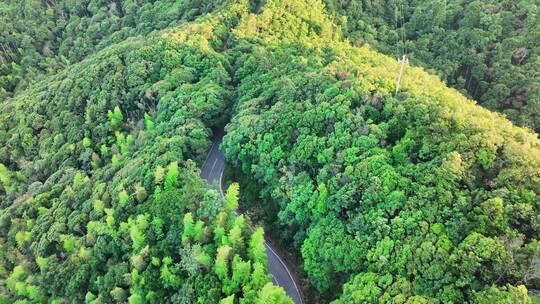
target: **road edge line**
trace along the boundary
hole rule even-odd
[[[302,294],[299,289],[294,278],[289,270],[287,266],[277,253],[273,250],[270,244],[265,240],[265,244],[278,259],[285,269],[286,269],[287,273],[291,279],[291,280],[293,283],[296,290],[300,296],[300,300],[301,304],[303,303]]]
[[[209,150],[206,158],[201,167],[201,173],[202,171],[202,170],[206,164],[211,154],[211,152],[213,148],[216,143],[214,140]]]

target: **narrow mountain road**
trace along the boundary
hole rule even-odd
[[[283,288],[289,297],[293,299],[296,304],[304,304],[298,287],[289,269],[273,248],[265,241],[266,252],[268,257],[268,270],[272,277],[273,283]],[[213,139],[213,143],[211,148],[201,170],[201,177],[207,181],[209,185],[217,184],[219,188],[219,193],[223,198],[224,194],[221,183],[222,176],[225,165],[225,156],[219,149],[224,134],[223,131],[217,131]]]

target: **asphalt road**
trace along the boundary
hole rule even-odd
[[[296,304],[303,304],[302,298],[297,285],[292,276],[290,271],[284,262],[279,256],[271,245],[265,242],[266,251],[268,258],[268,270],[272,277],[273,283],[283,288],[289,297],[293,299]],[[221,180],[223,171],[225,164],[225,156],[219,149],[223,136],[223,131],[217,131],[214,136],[213,143],[206,160],[201,170],[201,177],[207,180],[208,184],[217,188],[221,196],[225,196],[221,187]]]

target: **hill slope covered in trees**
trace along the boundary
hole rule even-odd
[[[417,68],[406,67],[400,93],[394,96],[395,82],[399,69],[398,63],[365,47],[357,48],[338,41],[320,5],[298,1],[268,1],[260,14],[247,16],[235,30],[238,36],[258,44],[238,62],[234,80],[238,85],[232,122],[227,126],[224,147],[227,157],[248,176],[254,176],[267,209],[267,221],[275,224],[276,235],[301,255],[307,277],[323,299],[334,298],[341,285],[346,283],[338,303],[391,302],[481,302],[487,299],[519,298],[526,297],[525,285],[533,289],[540,288],[538,275],[539,233],[540,142],[536,135],[514,126],[500,115],[481,108],[452,89],[447,89],[441,81]]]
[[[273,285],[266,269],[267,263],[262,229],[250,230],[244,217],[236,215],[238,188],[233,186],[223,201],[214,190],[207,190],[192,159],[202,161],[209,146],[210,129],[226,114],[230,92],[229,62],[212,48],[221,39],[212,34],[212,22],[234,20],[234,10],[231,16],[223,15],[142,38],[132,38],[108,48],[32,86],[0,104],[1,179],[0,248],[0,301],[28,303],[156,303],[292,303],[282,289]]]
[[[260,3],[232,0],[215,7],[188,1],[179,3],[197,8],[197,12],[177,11],[188,20],[208,11],[194,21],[178,25],[173,21],[115,37],[115,29],[103,47],[89,48],[81,62],[68,65],[30,85],[12,84],[0,104],[0,293],[3,301],[25,300],[36,302],[225,303],[291,303],[282,290],[272,285],[268,276],[261,229],[249,230],[244,216],[236,216],[238,189],[233,185],[224,201],[205,187],[197,169],[210,145],[211,127],[227,124],[222,147],[241,181],[240,204],[261,215],[275,236],[300,261],[313,301],[343,303],[529,303],[528,289],[540,289],[540,141],[536,135],[477,105],[420,68],[406,67],[400,92],[394,95],[399,64],[367,46],[357,47],[343,40],[339,26],[334,24],[320,0],[270,0]]]
[[[8,96],[18,90],[26,88],[29,82],[45,72],[52,74],[70,64],[77,63],[91,54],[108,46],[122,41],[129,37],[148,34],[152,31],[176,26],[215,9],[221,1],[197,1],[153,0],[122,1],[80,0],[71,1],[61,0],[49,1],[33,0],[7,0],[0,4],[0,28],[3,34],[0,38],[0,96]]]
[[[421,65],[436,73],[450,85],[478,101],[480,105],[492,110],[504,113],[513,122],[540,132],[540,14],[538,2],[527,0],[514,1],[484,0],[469,1],[453,0],[403,0],[369,1],[325,0],[328,9],[343,26],[345,35],[356,45],[367,43],[386,54],[399,57],[406,51],[412,63]]]
[[[326,9],[343,28],[343,35],[356,45],[367,43],[383,53],[397,57],[407,52],[413,64],[419,64],[438,74],[449,84],[476,100],[486,108],[504,113],[511,121],[540,132],[540,86],[539,61],[540,21],[537,3],[529,0],[513,1],[478,0],[474,1],[393,1],[363,1],[325,0]],[[85,1],[38,1],[17,1],[11,0],[0,4],[0,28],[4,34],[0,38],[0,96],[9,96],[18,90],[26,88],[29,82],[45,72],[51,74],[83,59],[94,52],[132,36],[148,34],[152,31],[176,26],[222,6],[223,1],[176,1],[172,0],[104,1],[97,0]],[[253,6],[259,6],[265,1],[253,1]]]

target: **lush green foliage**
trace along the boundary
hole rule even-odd
[[[224,200],[214,190],[207,190],[192,159],[201,161],[210,145],[210,128],[220,121],[229,105],[230,83],[228,59],[214,50],[213,44],[222,41],[211,32],[220,29],[206,20],[141,38],[133,38],[107,48],[0,103],[0,232],[0,302],[48,303],[156,303],[269,303],[266,299],[274,299],[274,303],[291,303],[282,289],[272,285],[268,273],[262,228],[252,233],[243,217],[236,214],[238,186],[232,187]],[[224,25],[229,19],[229,15],[221,15]]]
[[[216,1],[155,1],[75,1],[12,1],[0,4],[0,23],[11,30],[0,41],[1,86],[0,117],[0,302],[179,303],[290,303],[283,290],[269,283],[263,230],[249,230],[246,218],[235,215],[242,194],[234,183],[222,200],[216,192],[205,189],[196,169],[210,146],[211,128],[223,124],[232,115],[222,149],[248,182],[264,214],[278,237],[302,262],[301,267],[318,301],[340,303],[529,303],[527,289],[540,289],[540,142],[536,134],[512,125],[507,119],[480,107],[420,68],[406,67],[399,94],[394,94],[399,63],[364,46],[358,47],[341,40],[340,29],[325,12],[322,0],[226,1],[218,10]],[[453,5],[411,3],[404,5],[409,40],[424,65],[438,68],[452,84],[465,89],[488,107],[499,109],[501,98],[531,101],[526,107],[513,103],[513,119],[528,126],[537,114],[534,52],[516,61],[505,55],[530,41],[524,35],[516,37],[521,30],[535,33],[534,4],[498,5],[475,1],[462,16]],[[363,40],[390,54],[392,41],[400,40],[394,26],[396,4],[374,5],[329,1],[332,11],[351,16],[344,33],[354,41]],[[455,48],[456,54],[432,49],[442,43],[445,30],[449,36],[447,48]],[[484,4],[500,13],[492,18],[482,14]],[[505,76],[490,78],[492,67],[500,67]],[[472,35],[479,47],[470,53],[471,41],[459,38]],[[502,40],[499,31],[513,35],[514,40]],[[521,23],[509,28],[516,15],[523,16]],[[432,13],[451,6],[443,16]],[[373,10],[352,10],[360,4]],[[376,28],[377,37],[369,37],[370,28]],[[211,10],[192,23],[183,23]]]
[[[324,0],[329,10],[343,26],[345,35],[356,45],[368,43],[386,54],[400,57],[406,50],[413,64],[419,64],[439,75],[449,84],[475,99],[484,107],[504,113],[511,120],[520,125],[529,127],[540,133],[540,56],[540,23],[538,2],[527,0],[479,0],[471,1],[449,0],[400,0],[378,1]]]
[[[327,9],[343,27],[345,36],[357,45],[368,43],[386,54],[400,57],[406,49],[413,63],[422,65],[438,74],[451,85],[463,91],[487,108],[505,113],[512,120],[519,124],[540,131],[540,116],[538,76],[539,30],[538,5],[531,0],[511,1],[479,0],[475,1],[370,1],[324,0]],[[26,88],[29,82],[44,72],[52,73],[78,61],[97,51],[127,38],[174,26],[220,7],[221,1],[176,1],[172,0],[104,1],[93,0],[21,1],[11,0],[0,4],[0,26],[5,34],[0,37],[0,96],[10,95],[15,91]],[[306,9],[300,5],[292,9]]]
[[[0,27],[2,31],[0,38],[0,96],[9,95],[14,91],[26,88],[29,81],[44,72],[52,73],[81,60],[87,56],[112,44],[120,42],[129,37],[148,33],[154,30],[176,26],[216,8],[221,1],[210,1],[140,0],[135,1],[67,0],[44,1],[38,0],[8,0],[0,3]]]
[[[246,174],[256,178],[261,187],[260,196],[270,204],[279,204],[278,224],[274,230],[282,230],[281,238],[301,254],[307,275],[314,287],[326,297],[334,297],[340,285],[348,281],[339,303],[482,302],[484,297],[500,298],[527,297],[523,283],[530,288],[540,288],[538,268],[540,224],[540,142],[536,135],[513,126],[507,120],[476,105],[418,68],[406,68],[401,92],[394,97],[395,81],[400,66],[393,60],[380,55],[366,47],[356,48],[340,42],[324,32],[328,22],[316,1],[309,1],[309,10],[293,9],[306,1],[268,1],[260,14],[246,16],[236,30],[238,36],[253,42],[249,52],[236,61],[235,82],[239,83],[232,122],[228,125],[224,145],[227,156]],[[281,29],[293,29],[285,38]]]

